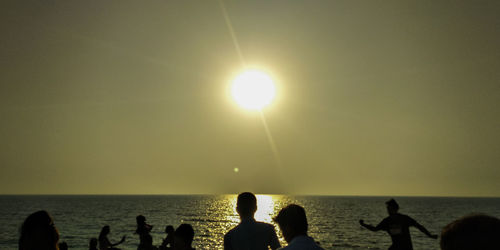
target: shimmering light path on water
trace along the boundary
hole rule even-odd
[[[125,250],[137,248],[138,236],[133,234],[135,227],[135,216],[142,214],[146,216],[148,223],[154,226],[152,234],[155,245],[159,245],[165,236],[163,232],[166,225],[177,226],[182,223],[188,223],[194,226],[195,232],[194,246],[198,249],[222,249],[223,235],[240,221],[235,209],[236,195],[172,195],[170,196],[0,196],[0,249],[17,249],[18,230],[22,222],[30,213],[42,209],[49,211],[53,216],[61,234],[61,238],[68,243],[71,249],[86,249],[90,237],[97,237],[102,226],[110,224],[111,230],[109,237],[113,243],[118,241],[123,234],[127,236],[126,242],[119,246]],[[293,202],[305,206],[310,226],[310,234],[326,249],[386,249],[390,242],[389,238],[384,232],[373,233],[359,227],[358,220],[362,218],[368,223],[375,224],[386,216],[384,203],[389,197],[349,197],[258,195],[258,210],[255,216],[257,220],[272,223],[272,219],[281,208]],[[438,233],[445,224],[463,215],[478,212],[500,217],[500,198],[449,198],[395,197],[401,206],[401,212],[409,215],[417,220],[432,232]],[[438,249],[438,241],[430,239],[415,229],[411,230],[415,250],[424,249]],[[281,235],[276,226],[282,244],[286,244]]]

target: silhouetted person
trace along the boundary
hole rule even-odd
[[[194,236],[194,231],[191,225],[189,224],[182,224],[174,231],[173,248],[175,250],[193,250],[195,249],[191,247]]]
[[[278,224],[285,239],[289,244],[285,247],[281,249],[286,250],[320,250],[324,249],[317,245],[312,237],[309,237],[307,233],[308,229],[308,224],[304,208],[296,204],[292,204],[280,210],[279,214],[273,219]]]
[[[137,249],[138,250],[149,250],[154,249],[152,245],[152,238],[150,234],[151,229],[154,227],[146,223],[146,218],[142,215],[140,215],[136,217],[137,227],[135,233],[139,235],[140,241],[139,245]]]
[[[280,245],[273,225],[261,222],[257,222],[254,218],[254,215],[257,209],[257,200],[254,194],[247,192],[238,195],[236,209],[240,217],[241,221],[238,225],[229,231],[224,237],[224,250],[238,250],[242,249],[247,250],[259,250],[263,249],[268,250],[270,248],[274,250],[280,247]]]
[[[58,244],[59,250],[68,250],[68,244],[66,242],[62,242]]]
[[[172,225],[168,225],[165,229],[166,237],[161,244],[159,249],[162,250],[166,250],[171,249],[173,245],[174,233],[174,229]]]
[[[47,212],[42,210],[43,211],[38,211],[28,216],[23,223],[21,227],[20,233],[19,244],[19,250],[57,250],[58,248],[59,234],[57,229],[54,224],[52,217]]]
[[[440,245],[442,250],[474,250],[478,249],[485,250],[496,250],[500,249],[500,220],[497,218],[485,215],[470,215],[452,222],[442,229]]]
[[[124,235],[122,238],[119,242],[112,244],[109,240],[107,236],[110,232],[110,227],[107,225],[102,228],[98,238],[99,246],[99,250],[119,250],[119,248],[116,248],[114,247],[124,242],[126,237]]]
[[[97,245],[98,247],[98,242],[97,238],[91,238],[89,241],[89,250],[98,250]]]
[[[409,228],[410,226],[414,226],[429,237],[437,240],[437,235],[431,234],[425,227],[421,225],[409,216],[398,213],[399,206],[395,200],[392,199],[386,202],[387,212],[390,215],[383,220],[375,227],[369,224],[365,224],[363,220],[359,221],[360,225],[372,231],[377,231],[381,230],[385,231],[390,235],[392,240],[392,244],[389,248],[389,250],[413,250]]]

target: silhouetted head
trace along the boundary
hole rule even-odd
[[[48,212],[41,210],[43,211],[38,211],[28,216],[21,226],[19,244],[19,250],[57,250],[58,246],[59,234],[55,226],[51,217]]]
[[[304,208],[300,206],[295,204],[291,204],[281,210],[278,214],[274,219],[274,220],[279,226],[281,230],[286,241],[289,242],[297,236],[302,235],[307,235],[308,225],[306,215]]]
[[[165,229],[165,233],[169,234],[174,232],[174,227],[171,225],[167,225]]]
[[[469,215],[452,222],[443,228],[441,235],[440,244],[442,250],[473,250],[477,249],[486,250],[496,250],[500,249],[500,220],[497,218],[485,215]]]
[[[390,199],[390,200],[386,202],[387,211],[389,214],[390,215],[396,214],[397,213],[399,209],[399,205],[398,204],[394,199]]]
[[[191,249],[191,245],[194,237],[194,231],[191,225],[189,224],[182,224],[175,230],[174,235],[174,241],[173,246],[175,250],[178,250]]]
[[[97,238],[91,238],[89,242],[89,249],[94,250],[92,249],[97,249],[98,242]]]
[[[138,225],[146,224],[145,223],[146,219],[145,216],[141,215],[139,215],[136,217],[136,221]]]
[[[110,227],[107,225],[105,225],[101,230],[99,236],[99,238],[106,237],[110,232]]]
[[[239,194],[237,200],[237,207],[236,209],[241,218],[253,217],[257,209],[257,201],[256,196],[252,193],[248,192],[244,192],[244,193]]]

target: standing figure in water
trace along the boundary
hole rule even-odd
[[[269,247],[274,250],[280,247],[280,245],[273,225],[261,222],[257,222],[254,218],[254,215],[257,209],[257,200],[254,194],[247,192],[238,195],[236,209],[240,217],[241,221],[238,225],[229,231],[224,237],[224,250],[254,250],[269,249]]]
[[[121,240],[119,242],[112,244],[109,240],[107,236],[110,232],[110,227],[107,225],[102,228],[98,238],[99,246],[99,250],[119,250],[119,248],[116,248],[114,247],[124,242],[125,240],[125,236],[123,236]]]
[[[57,250],[58,248],[59,234],[57,229],[54,224],[52,217],[46,211],[42,210],[29,215],[21,226],[19,243],[18,250]]]
[[[140,241],[139,245],[137,249],[138,250],[149,250],[154,249],[152,245],[152,236],[150,235],[150,231],[151,231],[153,226],[150,225],[146,223],[146,218],[142,215],[140,215],[136,217],[137,227],[135,233],[139,235]]]
[[[409,228],[410,226],[414,226],[429,237],[436,240],[438,236],[430,233],[425,227],[421,225],[409,216],[398,213],[399,206],[395,200],[392,199],[386,202],[387,211],[389,216],[384,219],[376,226],[365,224],[363,220],[359,221],[360,225],[372,231],[378,231],[382,230],[387,232],[391,236],[392,244],[389,248],[389,250],[413,250]]]

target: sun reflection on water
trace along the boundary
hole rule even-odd
[[[255,220],[263,222],[272,223],[272,219],[275,215],[274,216],[275,210],[275,198],[277,201],[278,197],[277,196],[265,195],[256,195],[257,199],[257,210],[255,214]]]
[[[279,195],[264,195],[258,194],[260,195],[256,195],[257,201],[257,210],[254,216],[257,221],[269,223],[273,223],[273,218],[277,213],[280,208],[282,197]],[[232,208],[227,215],[227,220],[231,221],[234,223],[239,223],[239,216],[236,210],[237,196],[233,195],[229,195],[227,198]]]
[[[273,224],[275,227],[276,232],[279,239],[282,244],[284,243],[284,239],[283,239],[279,228],[273,219],[278,213],[281,208],[284,207],[285,203],[291,202],[282,195],[256,195],[257,201],[257,210],[254,217],[257,221]],[[228,231],[235,226],[240,223],[240,218],[236,210],[237,200],[237,195],[229,195],[225,197],[228,207],[226,211],[226,220],[227,222],[224,227],[224,232]]]

